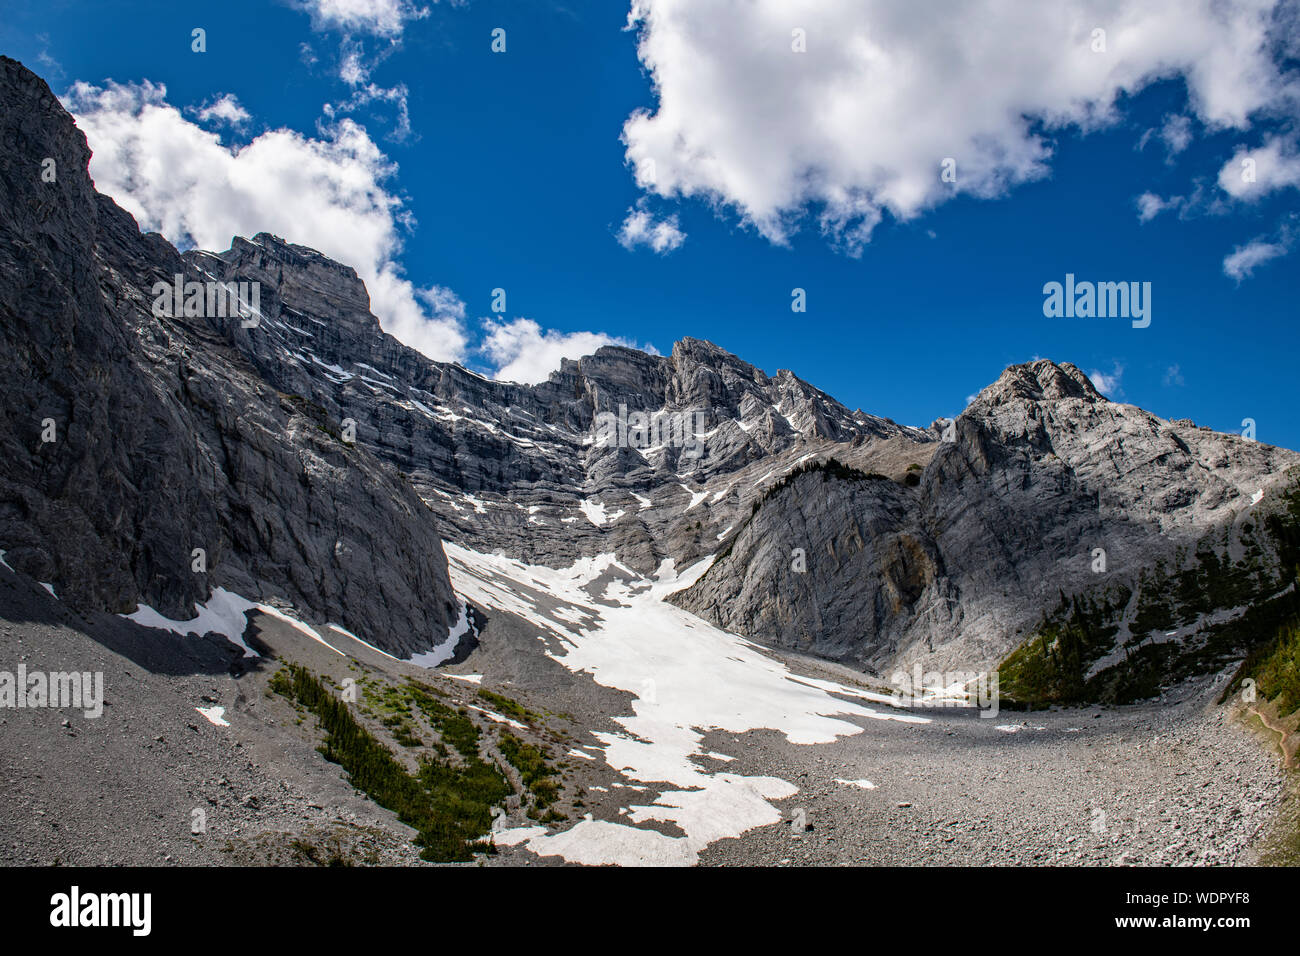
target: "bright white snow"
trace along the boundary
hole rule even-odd
[[[632,781],[661,784],[663,791],[653,803],[631,807],[624,821],[584,820],[563,833],[521,833],[518,841],[540,855],[559,855],[570,862],[691,866],[707,844],[782,819],[772,802],[798,793],[796,786],[776,777],[713,772],[701,766],[699,758],[723,756],[702,749],[703,734],[712,728],[738,733],[764,728],[779,730],[792,744],[818,744],[861,732],[861,727],[845,718],[892,720],[923,724],[927,719],[857,702],[889,698],[831,682],[798,677],[744,639],[720,630],[661,599],[694,581],[707,570],[710,558],[677,575],[670,561],[663,562],[653,581],[636,575],[608,554],[580,560],[568,569],[552,569],[445,544],[455,591],[477,604],[514,613],[536,625],[561,645],[552,656],[566,668],[590,674],[597,683],[635,694],[630,714],[614,718],[626,732],[596,732],[606,762]],[[661,820],[677,825],[686,836],[672,836],[634,825]]]
[[[230,726],[230,724],[224,717],[225,708],[222,706],[213,706],[208,708],[198,707],[194,708],[211,723],[217,726]]]
[[[472,628],[468,613],[468,606],[462,601],[458,619],[450,629],[447,638],[440,644],[428,651],[413,655],[407,662],[425,668],[433,668],[452,658],[461,637]]]
[[[245,613],[259,605],[223,588],[215,588],[207,604],[195,603],[196,617],[187,621],[170,620],[147,605],[140,604],[136,612],[120,615],[143,626],[171,631],[181,636],[200,635],[215,631],[245,650],[244,657],[258,657],[257,653],[245,644],[242,637],[247,625]]]
[[[611,514],[607,514],[606,506],[588,499],[584,499],[579,504],[579,508],[591,523],[598,527],[614,522],[626,512],[620,510]]]
[[[181,636],[202,635],[211,632],[220,634],[244,650],[244,657],[258,657],[257,653],[243,641],[243,634],[247,626],[246,611],[257,610],[283,621],[341,656],[345,656],[321,637],[315,629],[269,605],[253,602],[222,588],[215,588],[207,604],[195,603],[196,617],[189,620],[173,620],[165,617],[147,605],[140,604],[136,612],[120,615],[142,626],[171,631]]]

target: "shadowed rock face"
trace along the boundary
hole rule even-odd
[[[85,139],[42,81],[10,59],[0,58],[0,434],[0,542],[12,567],[55,585],[59,596],[77,605],[128,613],[141,602],[182,620],[219,585],[254,599],[285,601],[317,620],[335,621],[394,653],[424,650],[444,639],[457,613],[434,516],[396,468],[332,436],[302,399],[277,390],[237,346],[238,321],[154,317],[152,285],[181,273],[190,281],[204,277],[157,235],[141,235],[131,217],[92,187]],[[206,574],[192,570],[194,548],[206,551]],[[43,158],[55,160],[56,181],[42,181]],[[342,271],[328,262],[321,274]]]
[[[124,611],[141,601],[179,618],[218,585],[260,599],[282,598],[317,620],[332,620],[397,654],[430,647],[457,616],[439,538],[555,567],[608,551],[642,574],[717,557],[707,574],[673,600],[738,634],[882,670],[914,661],[971,670],[999,661],[1062,596],[1137,581],[1144,571],[1205,543],[1233,558],[1243,553],[1242,526],[1256,496],[1275,492],[1298,455],[1109,402],[1076,366],[1041,360],[1008,368],[951,424],[918,429],[849,409],[785,369],[770,376],[709,342],[684,338],[667,357],[614,346],[572,361],[535,386],[491,381],[458,365],[433,361],[384,334],[354,270],[265,232],[218,252],[177,251],[92,189],[85,140],[42,82],[9,59],[0,61],[0,231],[0,313],[3,317],[0,541],[11,563],[78,602]],[[238,318],[154,317],[152,285],[177,273],[192,281],[260,283],[260,322],[246,329]],[[679,415],[704,451],[693,457],[682,440],[615,440],[599,433],[600,415]],[[195,547],[207,548],[209,573],[189,570]],[[40,181],[44,156],[56,158],[58,182]],[[55,421],[58,441],[41,443],[41,422]],[[1104,577],[1091,570],[1098,547],[1108,554]]]

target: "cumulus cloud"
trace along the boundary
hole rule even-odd
[[[618,233],[619,243],[630,251],[640,246],[645,246],[660,254],[666,254],[680,247],[686,238],[685,233],[679,228],[677,215],[665,218],[657,218],[646,209],[642,203],[638,207],[630,208]]]
[[[634,0],[628,25],[639,32],[639,56],[655,82],[656,107],[632,114],[622,129],[627,158],[642,189],[666,197],[700,197],[737,215],[773,243],[786,243],[811,212],[828,241],[857,256],[885,214],[907,220],[959,193],[991,198],[1048,173],[1053,133],[1069,127],[1090,131],[1118,120],[1117,99],[1159,79],[1179,77],[1187,83],[1189,116],[1166,124],[1160,135],[1171,149],[1181,149],[1195,121],[1209,129],[1248,128],[1251,116],[1282,101],[1289,83],[1274,59],[1273,0],[1079,0],[1071,5],[970,0],[935,13],[928,5],[872,0],[831,0],[815,5],[792,5],[784,0]],[[952,160],[955,182],[941,178],[945,160]],[[1104,51],[1098,51],[1095,30],[1105,30]]]
[[[637,348],[635,342],[601,333],[587,332],[564,333],[553,330],[543,330],[533,319],[519,318],[508,322],[489,319],[483,321],[487,333],[481,348],[498,368],[495,376],[498,380],[534,384],[545,381],[551,372],[558,370],[563,358],[575,359],[592,354],[605,345],[616,345]],[[643,350],[658,355],[654,348],[646,345]]]
[[[219,135],[192,123],[166,101],[165,86],[146,83],[97,87],[79,82],[70,92],[66,102],[93,149],[90,171],[100,191],[112,196],[146,228],[160,232],[176,243],[215,250],[227,248],[233,236],[269,231],[353,266],[368,286],[373,311],[389,333],[434,359],[461,360],[467,348],[462,315],[440,287],[421,289],[405,277],[399,260],[403,230],[411,221],[402,199],[386,185],[397,170],[361,127],[346,118],[324,129],[317,139],[286,129],[268,130],[242,146],[224,146]]]
[[[363,53],[359,46],[343,50],[339,70],[339,78],[349,86],[355,87],[369,80],[369,71],[362,59]]]
[[[1186,149],[1191,143],[1193,136],[1191,118],[1181,115],[1174,115],[1167,118],[1161,132],[1161,136],[1170,154],[1175,155]]]
[[[232,94],[225,94],[215,99],[210,101],[194,111],[200,121],[210,123],[225,124],[237,129],[242,127],[250,119],[250,115],[239,103],[237,98]]]
[[[393,38],[402,35],[408,22],[429,16],[429,8],[407,0],[299,0],[299,6],[311,14],[313,25],[318,29],[334,29],[367,33],[383,37]]]
[[[1178,207],[1182,201],[1180,197],[1172,197],[1166,200],[1151,192],[1145,192],[1137,198],[1138,216],[1140,222],[1148,222],[1164,211]]]
[[[1218,180],[1219,186],[1236,199],[1252,201],[1276,190],[1300,186],[1300,151],[1294,137],[1272,136],[1256,149],[1240,148],[1220,170]]]
[[[412,130],[409,111],[409,91],[405,83],[386,88],[373,83],[366,83],[354,89],[352,95],[346,100],[336,103],[326,103],[323,107],[323,112],[326,119],[332,122],[347,114],[354,112],[375,102],[391,104],[396,108],[396,117],[393,123],[393,128],[388,138],[396,142],[403,142],[411,136]]]
[[[1174,114],[1165,117],[1163,124],[1159,129],[1148,129],[1139,140],[1139,149],[1144,149],[1151,139],[1158,136],[1164,144],[1170,159],[1182,152],[1191,144],[1193,137],[1192,119],[1184,115]]]
[[[1185,385],[1185,379],[1181,371],[1179,364],[1175,364],[1167,368],[1163,379],[1163,383],[1166,387],[1179,386]]]

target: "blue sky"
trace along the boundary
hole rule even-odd
[[[1096,77],[1062,69],[1058,84],[1036,80],[1078,48],[1077,28],[1053,60],[1039,60],[1032,22],[992,42],[969,30],[935,37],[936,27],[864,6],[839,30],[831,11],[774,22],[770,9],[754,24],[710,1],[642,0],[650,16],[630,31],[623,3],[409,3],[404,0],[185,3],[7,2],[0,47],[42,75],[72,105],[105,167],[91,166],[100,187],[173,240],[215,209],[208,237],[269,230],[395,280],[381,305],[410,313],[398,336],[481,370],[530,370],[530,359],[582,352],[581,332],[667,350],[683,335],[710,339],[769,372],[787,367],[848,405],[920,426],[957,411],[1008,364],[1045,356],[1105,375],[1113,398],[1231,432],[1253,417],[1261,440],[1300,449],[1295,400],[1297,186],[1294,5],[1238,0],[1256,14],[1256,28],[1222,38],[1210,4],[1189,2],[1171,25],[1140,3],[1111,0],[1081,24],[1111,23],[1111,48],[1083,64],[1106,63]],[[206,150],[242,148],[275,131],[294,133],[264,143],[374,176],[333,218],[302,213],[340,200],[283,191],[222,196],[203,170],[238,168],[212,153],[192,174],[208,183],[201,198],[179,178],[184,158],[153,168],[137,154],[189,156],[186,136],[200,136]],[[1081,280],[1151,282],[1152,325],[1134,330],[1127,319],[1044,318],[1042,286],[1072,272]],[[858,95],[841,38],[862,23],[889,55],[909,49]],[[637,210],[664,227],[670,249],[619,241],[625,219]],[[961,188],[940,192],[937,141],[951,128]],[[1222,185],[1225,167],[1258,154],[1262,181],[1248,189]],[[508,291],[496,351],[483,351],[493,288]],[[761,74],[769,32],[776,51],[812,60],[778,60],[776,92]],[[242,112],[236,126],[198,110],[228,95]],[[635,157],[661,149],[655,183],[638,185]],[[808,52],[789,50],[790,24],[808,20]],[[992,49],[937,56],[954,35]],[[1140,222],[1138,196],[1160,196],[1169,207]],[[417,308],[446,331],[441,339],[421,338]],[[638,109],[661,118],[624,137],[624,125]],[[331,131],[345,116],[356,128],[345,150]],[[1237,74],[1255,44],[1251,93]],[[793,288],[806,289],[807,313],[790,312]],[[206,29],[206,53],[191,51],[193,27]],[[172,111],[141,124],[144,102]],[[496,27],[506,29],[506,53],[491,52]],[[846,209],[861,217],[837,233],[834,222]],[[907,60],[920,63],[915,77],[898,79]],[[132,138],[116,157],[108,138]],[[109,99],[110,82],[135,93]],[[1237,51],[1227,67],[1217,43]]]

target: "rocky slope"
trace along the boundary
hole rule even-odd
[[[383,333],[354,270],[268,233],[234,240],[226,252],[178,251],[147,234],[86,179],[86,142],[40,80],[5,59],[0,84],[4,352],[0,540],[13,565],[84,604],[121,612],[141,602],[180,618],[219,585],[254,599],[283,599],[310,620],[336,620],[374,644],[404,655],[436,645],[459,615],[440,539],[554,568],[607,552],[641,575],[717,556],[707,575],[672,600],[735,633],[883,672],[904,664],[983,670],[1003,660],[1068,599],[1083,596],[1110,609],[1108,644],[1097,640],[1090,663],[1155,631],[1133,627],[1165,575],[1224,561],[1241,580],[1179,623],[1190,640],[1213,614],[1232,614],[1284,585],[1277,544],[1257,518],[1277,505],[1300,455],[1107,401],[1075,366],[1042,360],[1008,369],[954,421],[914,429],[846,407],[784,369],[772,377],[708,342],[684,338],[664,357],[613,346],[563,366],[536,387],[491,381],[458,365],[432,361]],[[153,315],[151,287],[180,273],[189,282],[259,284],[257,320]],[[40,181],[42,156],[57,159],[58,183]],[[208,572],[191,571],[192,548],[207,549]],[[41,442],[44,420],[54,420],[58,441]],[[609,434],[608,415],[633,427]],[[635,415],[657,426],[637,433]]]

